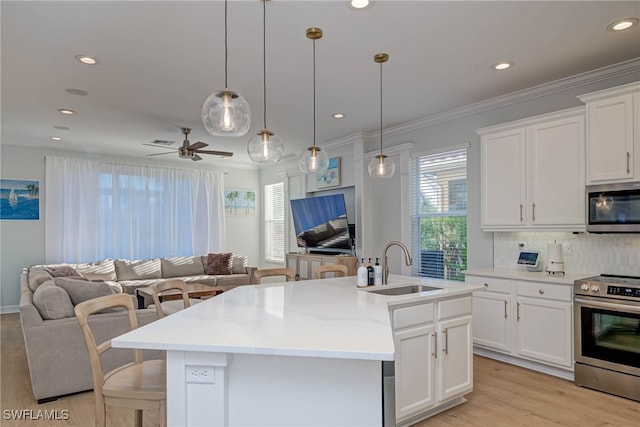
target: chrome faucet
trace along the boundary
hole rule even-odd
[[[387,251],[392,246],[396,246],[400,247],[403,251],[405,256],[405,262],[407,266],[412,265],[412,258],[406,245],[399,241],[390,241],[385,247],[384,252],[383,275],[383,285],[388,284],[388,279],[389,273]]]

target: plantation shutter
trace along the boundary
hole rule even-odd
[[[284,262],[285,233],[284,232],[285,227],[284,214],[284,182],[264,186],[265,188],[265,260],[275,262]]]
[[[412,275],[457,280],[464,280],[464,276],[461,272],[466,269],[467,253],[467,147],[459,149],[420,156],[412,160],[411,180],[412,210],[412,251],[414,258]]]

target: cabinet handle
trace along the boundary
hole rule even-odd
[[[626,152],[626,160],[627,167],[626,169],[628,175],[630,172],[630,152]]]
[[[520,220],[522,223],[523,219],[523,204],[520,204]]]
[[[539,289],[538,293],[539,291],[539,294],[543,295],[541,294],[544,294],[544,290],[543,289]]]
[[[535,212],[536,204],[534,203],[532,203],[532,221],[535,221],[536,217],[535,219]]]
[[[508,312],[507,310],[508,304],[506,300],[504,302],[504,315],[505,319],[508,318]]]
[[[436,360],[438,356],[438,345],[437,332],[434,332],[434,353],[432,353],[432,354]]]
[[[445,340],[445,344],[443,350],[443,351],[447,356],[448,354],[448,329],[445,328],[443,331],[443,333]]]
[[[517,303],[517,321],[521,320],[520,319],[520,303]]]

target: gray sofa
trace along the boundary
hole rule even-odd
[[[207,257],[195,256],[136,261],[120,260],[108,260],[87,264],[62,264],[40,265],[24,268],[21,274],[20,315],[33,393],[39,403],[54,399],[59,396],[93,389],[92,376],[88,355],[81,330],[73,312],[73,306],[81,300],[101,295],[117,292],[131,293],[135,305],[135,289],[169,278],[183,278],[187,283],[196,282],[212,285],[226,291],[236,286],[252,284],[254,268],[246,266],[246,257],[234,256],[230,261],[228,274],[208,275],[205,271]],[[126,312],[120,311],[92,315],[89,321],[98,340],[119,335],[127,331],[128,323]],[[111,369],[132,360],[130,351],[115,349],[104,355],[104,369]],[[139,309],[136,313],[140,327],[157,319],[155,309]],[[163,354],[157,351],[144,351],[145,358],[161,358]]]

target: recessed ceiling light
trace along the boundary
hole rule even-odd
[[[65,89],[65,93],[66,92],[70,94],[80,96],[84,96],[88,95],[88,92],[81,89],[71,88],[67,88],[69,89]]]
[[[342,113],[336,113],[332,115],[333,117],[337,119],[341,119],[345,117],[346,116]]]
[[[84,64],[89,65],[93,65],[97,64],[97,60],[95,58],[85,55],[76,55],[75,58],[78,61]]]
[[[512,62],[498,62],[500,63],[493,64],[491,67],[491,69],[499,71],[508,69],[509,68],[513,66],[515,64]]]
[[[636,18],[625,18],[627,19],[623,19],[613,22],[606,28],[610,31],[622,31],[630,28],[638,24],[639,20]]]
[[[60,130],[64,130],[65,131],[70,130],[70,128],[65,126],[58,125],[54,125],[53,128]]]
[[[363,10],[371,8],[374,2],[374,0],[348,0],[347,3],[348,7],[355,10]]]
[[[62,141],[63,138],[56,136],[52,136],[49,138],[55,141]]]
[[[63,108],[56,110],[62,114],[67,115],[71,115],[75,114],[75,111],[70,109]]]

